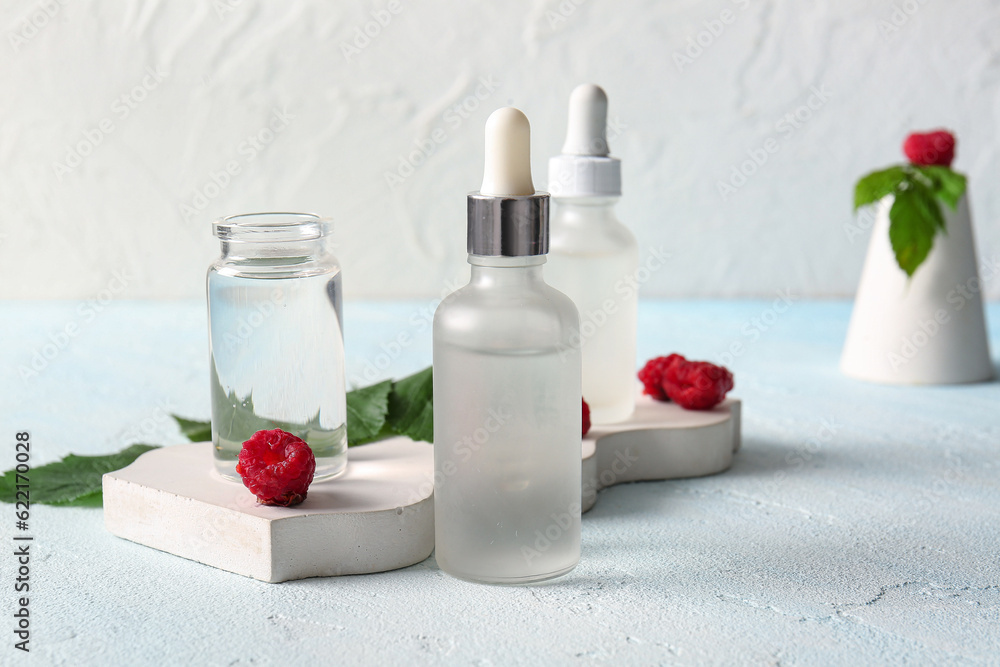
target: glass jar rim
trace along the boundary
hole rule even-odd
[[[232,215],[218,219],[213,224],[213,232],[219,239],[231,241],[267,243],[316,240],[324,237],[332,231],[332,220],[312,213],[278,212],[263,212]]]

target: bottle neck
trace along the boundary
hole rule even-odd
[[[218,220],[213,225],[214,233],[221,241],[222,263],[272,266],[304,264],[325,259],[332,244],[330,237],[332,222],[313,214],[293,213],[261,213],[232,216]]]
[[[478,287],[491,288],[532,285],[543,283],[542,266],[546,261],[546,255],[511,257],[485,256],[470,254],[468,260],[471,266],[470,285]]]
[[[229,261],[248,261],[253,260],[302,262],[317,259],[327,253],[325,239],[316,239],[305,241],[290,241],[274,243],[250,242],[243,242],[224,238],[221,242],[221,253],[223,258]]]
[[[576,197],[574,198],[556,198],[556,215],[562,223],[571,224],[596,224],[619,223],[613,210],[620,197]]]

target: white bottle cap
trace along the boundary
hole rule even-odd
[[[535,191],[531,175],[530,162],[530,128],[528,119],[521,111],[513,107],[506,107],[495,110],[488,118],[485,129],[485,158],[484,175],[480,193],[487,196],[518,196],[533,195]]]
[[[610,156],[606,136],[607,112],[608,101],[605,91],[595,84],[582,84],[574,89],[570,97],[568,125],[566,139],[560,155],[549,158],[549,192],[556,197],[588,197],[621,196],[620,160]]]

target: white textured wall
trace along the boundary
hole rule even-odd
[[[561,145],[567,94],[577,82],[597,81],[610,92],[614,153],[623,158],[626,195],[619,210],[646,247],[665,247],[675,256],[645,287],[645,296],[766,295],[787,287],[805,296],[851,295],[859,274],[868,232],[850,228],[852,184],[865,171],[903,159],[898,146],[910,128],[952,127],[960,139],[955,167],[969,174],[981,258],[1000,257],[1000,149],[1000,2],[987,0],[830,0],[804,3],[790,0],[554,0],[531,2],[406,1],[324,2],[54,0],[4,3],[1,10],[0,87],[0,297],[88,298],[110,291],[133,297],[178,297],[202,295],[204,269],[218,250],[207,223],[219,215],[258,210],[310,210],[334,216],[349,297],[435,295],[464,268],[465,192],[479,187],[483,122],[492,108],[513,103],[532,120],[535,184],[543,188],[546,158]],[[765,146],[777,149],[751,178],[724,202],[717,188],[749,154]],[[384,177],[428,136],[440,140],[432,154],[394,189]],[[358,52],[343,51],[378,10],[398,10]],[[814,90],[824,91],[798,126],[780,120],[809,102]],[[78,164],[66,154],[89,136],[96,144]],[[247,142],[273,122],[279,129],[259,150]],[[240,171],[218,190],[211,178],[230,164]],[[708,45],[679,67],[677,58],[698,38]],[[992,280],[987,294],[1000,296],[1000,280]]]

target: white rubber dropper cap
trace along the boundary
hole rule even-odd
[[[620,160],[609,155],[606,133],[608,100],[605,90],[594,84],[581,84],[573,90],[570,97],[567,133],[562,153],[550,159],[548,191],[560,198],[617,197],[621,195]]]
[[[519,110],[513,107],[504,107],[493,112],[487,120],[485,128],[485,160],[484,175],[480,193],[487,196],[518,196],[533,195],[535,191],[531,175],[530,162],[530,127],[527,117]]]
[[[607,156],[609,152],[606,135],[608,101],[605,91],[595,84],[581,84],[572,91],[569,102],[568,125],[566,139],[562,149],[562,154],[598,156]]]
[[[483,181],[480,191],[468,194],[468,250],[470,255],[516,257],[543,255],[548,252],[548,235],[549,193],[535,191],[530,170],[530,130],[528,118],[519,110],[511,106],[495,110],[488,119],[485,128],[485,164]]]

